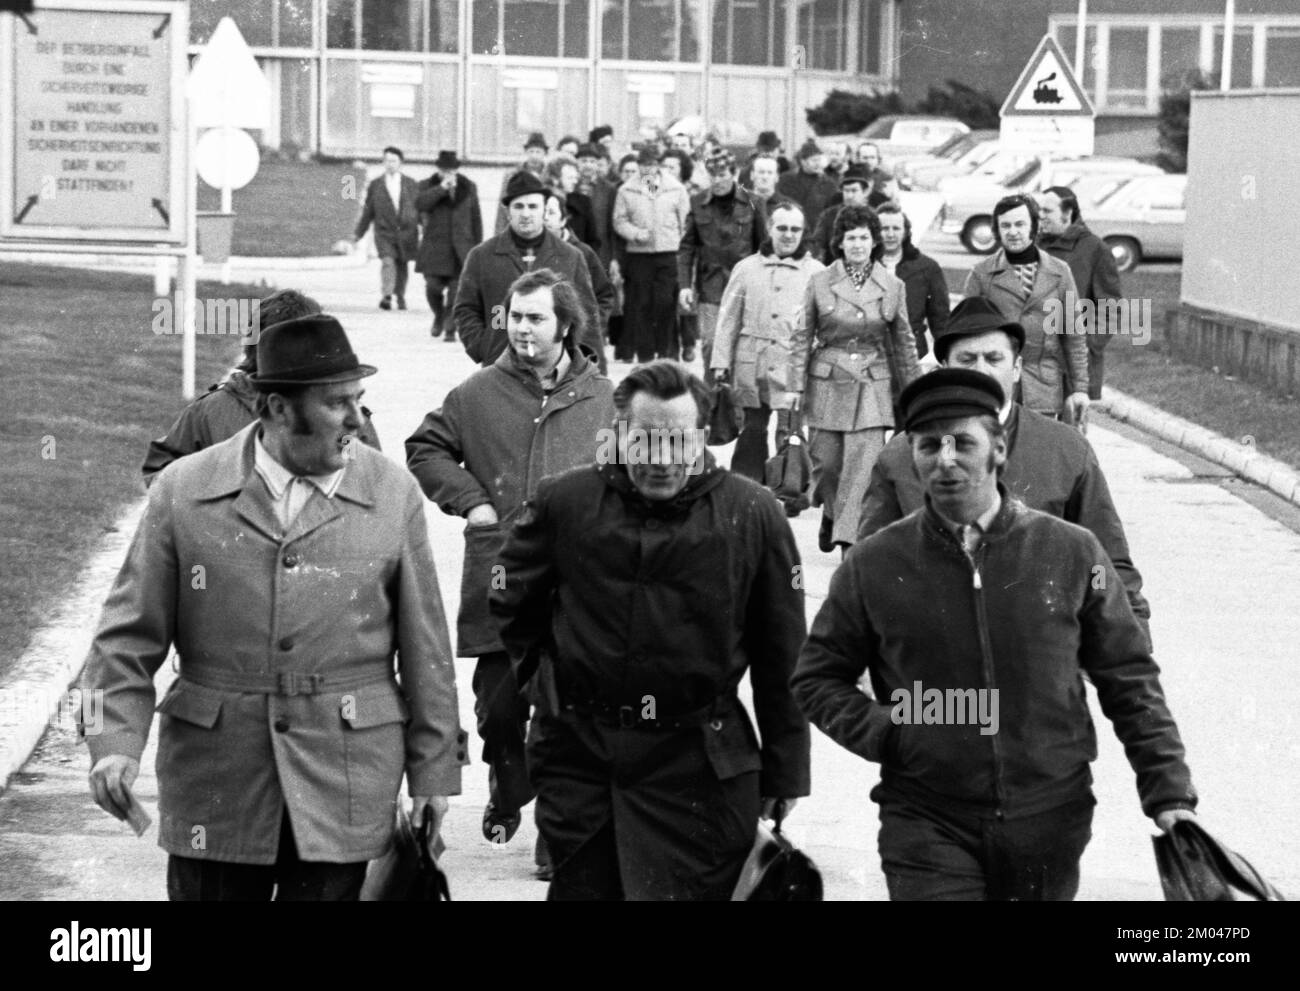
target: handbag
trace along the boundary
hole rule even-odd
[[[733,391],[730,385],[722,382],[714,382],[712,396],[713,402],[709,425],[708,446],[718,446],[731,443],[738,438],[744,423],[744,410],[735,400]]]
[[[754,844],[742,870],[731,901],[823,901],[823,884],[820,872],[809,857],[797,849],[781,831],[781,814],[779,810],[771,829],[760,820]]]
[[[810,490],[812,475],[812,465],[805,440],[800,433],[792,433],[781,446],[777,453],[765,463],[764,483],[774,494],[785,510],[787,517],[795,517],[811,505]]]
[[[1242,900],[1283,901],[1285,897],[1247,861],[1211,835],[1196,820],[1178,820],[1169,832],[1153,837],[1154,853],[1166,901],[1233,901]]]
[[[370,863],[360,894],[360,901],[451,901],[447,879],[428,849],[427,840],[433,828],[433,810],[426,806],[423,810],[422,820],[418,831],[412,828],[411,820],[399,802],[397,812],[396,833],[392,847],[387,853]]]

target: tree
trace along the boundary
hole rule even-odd
[[[1190,121],[1190,95],[1193,90],[1209,90],[1214,88],[1206,75],[1199,70],[1192,70],[1184,75],[1178,89],[1165,89],[1160,98],[1158,117],[1158,142],[1162,150],[1157,156],[1156,164],[1170,172],[1185,173],[1187,168],[1187,157]]]
[[[862,130],[883,115],[905,113],[905,107],[898,93],[856,93],[834,88],[828,94],[822,104],[816,107],[807,108],[806,119],[816,135],[855,133]]]
[[[931,86],[926,97],[914,107],[917,113],[956,118],[972,129],[997,129],[1000,124],[1000,103],[986,91],[979,91],[956,80],[948,79],[945,84],[947,89]]]

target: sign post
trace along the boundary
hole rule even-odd
[[[1044,161],[1053,156],[1075,157],[1092,155],[1094,150],[1095,112],[1062,51],[1051,36],[1044,36],[1000,109],[1000,145],[1005,149],[1039,156]]]

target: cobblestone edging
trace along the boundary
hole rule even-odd
[[[1116,420],[1127,423],[1228,469],[1238,475],[1267,489],[1294,504],[1300,505],[1300,475],[1289,466],[1257,451],[1251,445],[1235,441],[1113,389],[1107,387],[1099,407]]]

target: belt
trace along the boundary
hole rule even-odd
[[[391,664],[369,664],[361,668],[329,675],[311,672],[287,671],[261,673],[223,670],[211,667],[186,665],[183,661],[179,673],[182,678],[202,686],[226,691],[287,696],[320,694],[394,680]]]
[[[642,707],[633,705],[615,705],[598,701],[578,702],[561,702],[562,711],[589,719],[599,724],[625,729],[637,728],[650,729],[678,729],[709,724],[715,731],[721,728],[721,721],[717,716],[736,701],[734,697],[726,696],[717,698],[702,708],[678,715],[648,719],[641,717]]]

